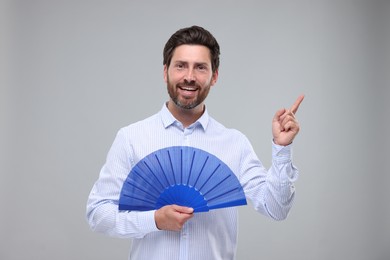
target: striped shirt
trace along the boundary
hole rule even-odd
[[[239,131],[232,129],[228,129],[210,117],[207,111],[194,123],[186,128],[172,116],[165,104],[160,112],[148,118],[125,127],[119,130],[108,153],[106,161],[102,168],[98,179],[92,189],[87,202],[87,219],[92,230],[116,237],[132,239],[129,259],[136,260],[197,260],[201,259],[210,260],[230,260],[235,259],[237,242],[237,209],[233,207],[213,210],[203,213],[195,213],[194,217],[187,221],[180,232],[164,231],[157,229],[154,218],[154,211],[118,211],[118,202],[122,186],[132,168],[147,155],[159,149],[174,146],[189,146],[204,150],[214,155],[224,162],[235,173],[243,188],[247,199],[259,213],[277,220],[285,219],[292,205],[295,190],[293,184],[298,176],[298,170],[292,165],[291,154],[291,146],[279,146],[272,143],[272,164],[268,172],[257,157],[247,138]]]

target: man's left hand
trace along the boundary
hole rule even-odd
[[[300,129],[300,127],[295,115],[300,105],[304,98],[304,95],[300,95],[290,109],[281,109],[277,111],[273,119],[272,124],[272,131],[275,144],[279,145],[284,146],[291,144],[298,133]]]

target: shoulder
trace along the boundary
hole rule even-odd
[[[208,131],[212,132],[213,135],[218,135],[225,136],[231,140],[232,141],[243,141],[247,142],[247,137],[240,130],[233,128],[229,128],[224,125],[216,120],[214,118],[210,117]]]
[[[209,123],[209,129],[213,131],[220,132],[228,133],[233,135],[244,136],[244,135],[242,132],[235,128],[231,128],[227,127],[218,121],[211,117],[210,116]]]
[[[119,129],[119,132],[127,132],[140,131],[144,131],[147,129],[155,127],[159,122],[161,125],[161,122],[159,114],[158,113],[144,119],[131,123],[130,124]]]

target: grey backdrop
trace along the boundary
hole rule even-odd
[[[157,112],[167,98],[163,77],[162,48],[169,36],[179,28],[195,24],[203,26],[215,35],[221,46],[220,78],[206,102],[211,115],[229,127],[237,128],[248,136],[262,161],[268,168],[271,157],[271,118],[278,108],[291,105],[300,93],[307,94],[298,114],[302,129],[294,144],[294,161],[301,173],[297,186],[296,202],[288,219],[283,222],[274,222],[258,214],[250,207],[241,207],[238,260],[271,259],[321,259],[390,260],[389,124],[390,70],[390,16],[389,1],[202,1],[78,1],[10,0],[1,2],[0,27],[1,116],[0,259],[127,259],[129,240],[117,239],[91,232],[85,219],[85,206],[88,194],[97,177],[116,132],[119,128]]]

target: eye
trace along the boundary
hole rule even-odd
[[[184,69],[184,64],[180,63],[176,63],[175,66],[175,68],[179,70]]]
[[[198,70],[202,71],[207,70],[207,66],[203,65],[198,65],[197,69],[198,67]]]

